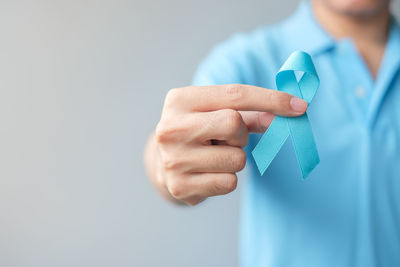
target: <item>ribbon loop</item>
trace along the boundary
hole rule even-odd
[[[308,175],[316,166],[319,162],[319,157],[307,113],[297,117],[282,117],[277,115],[252,152],[254,159],[262,176],[290,134],[302,175],[304,180]],[[303,99],[309,103],[311,102],[319,86],[319,79],[310,55],[301,51],[296,51],[290,55],[277,74],[276,79],[277,90],[291,94]],[[298,82],[296,72],[300,73],[301,76]]]

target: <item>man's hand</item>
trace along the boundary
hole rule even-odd
[[[234,190],[237,184],[237,178],[236,173],[244,168],[246,161],[246,155],[243,149],[248,143],[249,132],[264,132],[273,120],[275,114],[285,116],[299,116],[307,110],[307,103],[303,100],[283,92],[247,85],[232,84],[228,85],[178,88],[170,90],[166,97],[161,119],[157,126],[155,133],[150,139],[145,157],[148,173],[150,177],[163,194],[190,205],[194,205],[202,201],[207,197],[226,194]]]

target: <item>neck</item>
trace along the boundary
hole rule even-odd
[[[390,13],[389,4],[383,6],[376,11],[363,14],[348,13],[339,11],[329,5],[328,1],[318,0],[312,0],[312,7],[316,18],[321,25],[333,38],[338,39],[346,37],[350,38],[353,40],[358,51],[363,58],[373,77],[376,78],[383,56],[388,36],[390,21]]]
[[[390,21],[390,12],[388,4],[380,8],[379,10],[365,14],[358,14],[342,12],[334,9],[326,1],[318,0],[313,0],[312,5],[316,18],[320,23],[334,38],[339,39],[345,37],[350,37],[356,42],[360,41],[364,42],[385,44],[387,40]]]

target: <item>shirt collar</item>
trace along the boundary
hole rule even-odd
[[[368,115],[368,120],[371,126],[373,122],[374,122],[382,102],[394,77],[399,74],[400,62],[400,53],[398,52],[400,47],[400,26],[396,20],[392,15],[391,25],[383,59],[382,60],[375,85],[376,91],[373,95],[370,105],[371,106],[370,111]]]
[[[286,30],[288,40],[295,40],[296,44],[294,44],[297,49],[305,51],[313,55],[323,52],[334,46],[335,41],[319,24],[316,19],[309,1],[302,1],[297,9],[294,14],[289,17],[284,23],[283,26]]]
[[[310,3],[308,0],[302,0],[300,3],[296,11],[288,19],[284,21],[282,25],[284,29],[285,39],[294,41],[296,43],[290,45],[296,46],[291,48],[305,51],[313,55],[326,51],[334,47],[339,40],[337,41],[328,33],[325,31],[316,19]],[[390,61],[400,61],[400,53],[395,52],[400,46],[400,25],[394,16],[392,16],[391,24],[385,53],[392,52],[394,57]]]
[[[400,27],[398,22],[394,16],[392,16],[388,39],[386,46],[385,54],[391,54],[390,57],[393,62],[394,60],[396,65],[400,64],[400,52],[399,54],[398,50],[400,47]]]

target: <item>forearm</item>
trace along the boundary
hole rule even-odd
[[[155,136],[153,132],[149,138],[146,145],[144,153],[144,163],[148,178],[160,194],[167,200],[175,204],[184,204],[171,196],[166,187],[162,177],[156,171],[159,170],[160,158],[159,152],[156,145]]]

